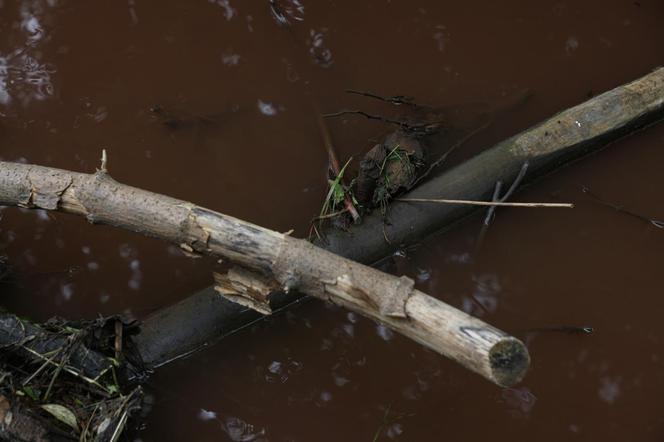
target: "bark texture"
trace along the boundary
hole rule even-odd
[[[239,279],[236,271],[227,281],[244,281],[239,290],[245,298],[253,299],[256,304],[265,304],[266,291],[276,286],[287,292],[296,290],[339,305],[384,323],[396,331],[456,361],[499,385],[510,386],[522,379],[529,365],[529,355],[523,343],[491,326],[415,289],[413,281],[405,277],[398,278],[331,253],[312,244],[190,203],[118,183],[103,170],[91,175],[31,165],[0,162],[0,204],[67,212],[85,216],[91,223],[102,223],[127,229],[175,243],[189,253],[209,254],[221,257],[261,275],[257,282],[250,282],[251,274]],[[228,291],[228,284],[223,284],[222,291]]]

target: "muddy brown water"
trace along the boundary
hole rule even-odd
[[[0,0],[0,158],[93,172],[103,147],[109,151],[109,171],[120,181],[181,198],[276,229],[304,234],[324,195],[326,158],[312,109],[332,111],[350,107],[391,114],[390,106],[342,93],[347,87],[390,95],[405,94],[432,105],[479,103],[489,106],[526,88],[533,93],[527,104],[496,116],[491,127],[463,147],[462,156],[478,151],[570,105],[642,75],[662,63],[664,52],[664,4],[660,1],[380,1],[280,1],[290,26],[279,26],[266,0],[124,1]],[[519,201],[559,200],[577,203],[575,210],[500,210],[480,249],[474,247],[482,217],[478,216],[391,259],[385,268],[416,278],[421,289],[523,338],[532,352],[533,366],[523,384],[504,390],[374,323],[338,308],[311,301],[242,331],[197,354],[159,369],[148,385],[150,403],[145,428],[134,436],[141,441],[202,441],[663,440],[664,357],[663,230],[593,202],[581,189],[584,184],[606,199],[653,218],[664,219],[662,179],[664,127],[658,125],[545,178],[518,195]],[[73,318],[125,312],[140,318],[211,283],[210,261],[189,259],[167,244],[110,228],[90,225],[75,217],[7,209],[0,210],[0,249],[13,263],[13,276],[0,284],[2,306],[40,320],[56,314]],[[358,154],[389,128],[379,123],[351,117],[328,122],[342,159]],[[593,326],[591,335],[528,330],[571,325]],[[165,116],[176,116],[177,124],[164,125]],[[164,114],[149,111],[157,104]]]

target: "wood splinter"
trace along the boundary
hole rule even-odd
[[[112,225],[169,241],[192,253],[217,256],[249,271],[245,273],[236,269],[217,279],[223,293],[267,312],[268,288],[277,287],[287,290],[296,290],[339,305],[380,322],[423,345],[455,360],[467,368],[502,386],[510,386],[521,380],[527,371],[530,359],[526,348],[521,341],[441,301],[413,288],[412,280],[387,274],[336,255],[307,242],[187,202],[118,183],[106,173],[85,174],[38,166],[5,162],[0,162],[0,204],[60,211],[85,216],[90,222]]]
[[[215,282],[214,289],[224,297],[243,306],[248,307],[261,313],[267,315],[272,313],[268,298],[271,292],[280,289],[278,285],[258,273],[237,266],[231,268],[225,273],[213,273]]]

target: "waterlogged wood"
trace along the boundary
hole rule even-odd
[[[562,112],[504,141],[433,179],[423,183],[405,195],[402,199],[439,199],[490,200],[497,182],[510,183],[514,181],[524,164],[529,163],[523,182],[528,183],[554,169],[562,166],[643,127],[661,120],[664,116],[664,68],[659,68],[640,79],[618,87]],[[476,207],[459,204],[425,204],[403,201],[395,201],[390,204],[388,214],[389,223],[385,223],[383,214],[375,213],[365,218],[361,224],[350,226],[349,231],[329,230],[318,244],[333,252],[357,261],[369,263],[379,260],[401,245],[415,242],[426,236],[454,223],[473,212]]]
[[[398,332],[456,361],[499,385],[510,386],[521,380],[527,371],[529,360],[527,349],[520,341],[491,326],[415,289],[413,281],[408,278],[392,276],[326,251],[309,243],[190,203],[118,183],[106,173],[104,160],[101,170],[91,175],[32,165],[0,162],[0,204],[67,212],[85,216],[91,223],[102,223],[127,229],[175,243],[189,253],[209,254],[222,257],[254,272],[286,291],[297,290],[324,300],[328,300],[383,323]]]
[[[435,198],[489,200],[498,181],[508,184],[515,180],[526,161],[529,165],[524,182],[531,182],[549,172],[583,156],[596,151],[619,138],[661,120],[664,115],[664,69],[660,68],[633,82],[621,86],[562,112],[422,184],[403,197],[427,199]],[[213,288],[207,288],[175,304],[159,310],[146,319],[142,331],[137,337],[144,359],[149,365],[158,366],[203,347],[256,321],[260,316],[248,309],[219,298]],[[386,224],[380,212],[365,218],[361,224],[350,226],[349,231],[329,231],[317,245],[347,258],[370,264],[390,255],[397,248],[420,240],[427,235],[449,227],[475,211],[477,207],[469,205],[426,204],[395,201],[391,203],[388,214],[390,223]],[[296,293],[271,298],[272,308],[284,308],[300,299]]]

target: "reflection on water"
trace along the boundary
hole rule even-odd
[[[8,106],[17,101],[23,106],[27,106],[34,100],[43,100],[54,96],[54,89],[51,77],[56,71],[52,64],[45,63],[41,63],[35,58],[27,54],[23,49],[10,55],[0,56],[0,104]]]
[[[621,393],[621,384],[622,380],[620,376],[614,377],[608,376],[604,376],[599,379],[600,383],[598,390],[598,394],[601,399],[605,402],[609,404],[613,404],[619,397]]]
[[[276,115],[278,111],[276,107],[271,103],[269,102],[265,102],[259,99],[257,103],[258,107],[260,113],[267,116],[274,116]]]
[[[303,367],[301,363],[290,358],[283,362],[279,361],[272,361],[268,366],[264,377],[267,382],[278,382],[283,383],[287,382],[289,378],[301,371]]]
[[[257,428],[253,425],[236,416],[221,416],[215,411],[200,408],[197,414],[198,419],[204,422],[208,422],[213,421],[218,423],[221,430],[234,442],[265,442],[270,439],[265,438],[266,434],[266,430],[262,428]]]
[[[514,388],[504,388],[501,393],[502,399],[505,403],[511,415],[515,417],[528,417],[533,410],[537,401],[537,397],[526,387],[518,387]]]
[[[17,102],[24,108],[34,101],[41,101],[54,96],[55,92],[52,78],[56,71],[55,64],[42,60],[43,54],[40,45],[50,39],[44,25],[45,17],[56,4],[55,0],[42,1],[36,0],[21,2],[15,19],[18,27],[12,26],[12,32],[3,36],[13,43],[11,48],[0,49],[0,104],[8,107]]]
[[[237,12],[231,5],[229,0],[208,0],[210,3],[215,4],[223,9],[225,18],[230,21],[237,13]]]
[[[246,422],[238,417],[228,416],[222,421],[222,428],[232,441],[237,442],[265,442],[269,439],[264,438],[266,430],[261,428],[257,428],[253,425]]]
[[[494,313],[498,307],[498,296],[502,288],[497,275],[493,274],[487,274],[483,275],[473,275],[472,280],[474,285],[474,289],[473,293],[463,300],[464,311],[475,316],[482,316],[486,313]]]
[[[286,26],[291,25],[293,22],[304,21],[305,7],[299,0],[270,0],[270,8],[273,16],[279,25]]]
[[[332,52],[325,44],[326,36],[328,32],[328,28],[322,28],[318,30],[311,29],[306,43],[309,49],[309,53],[315,63],[321,67],[326,68],[331,67],[333,63]]]

